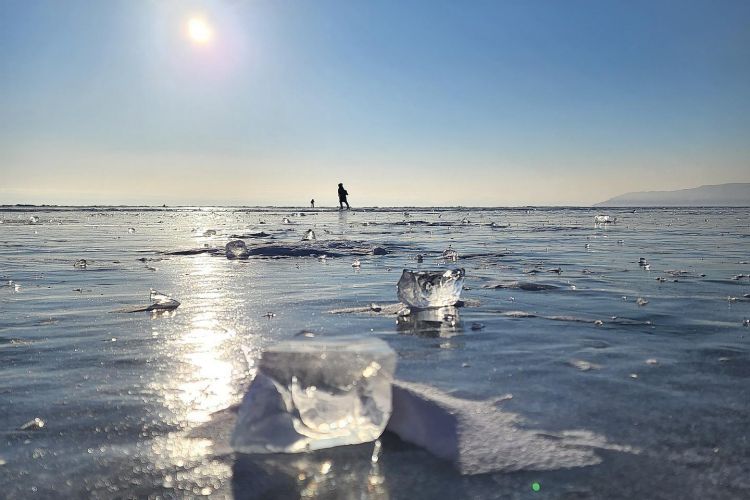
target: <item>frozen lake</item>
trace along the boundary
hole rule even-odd
[[[105,208],[85,209],[5,207],[0,209],[0,486],[4,498],[342,498],[405,499],[470,498],[749,498],[750,490],[750,208],[606,210],[584,209],[378,209],[350,211],[224,208]],[[355,335],[379,337],[398,353],[396,376],[403,381],[428,385],[461,400],[490,401],[517,421],[518,428],[596,457],[579,463],[549,459],[544,467],[526,466],[535,452],[511,432],[506,439],[520,450],[502,468],[480,474],[461,474],[455,467],[387,433],[382,440],[382,454],[376,466],[370,462],[371,444],[301,455],[256,458],[232,453],[227,444],[236,406],[251,382],[262,348],[305,331],[318,336]],[[446,314],[398,319],[386,306],[397,303],[396,286],[403,269],[436,269],[465,268],[464,305]],[[173,312],[115,312],[148,304],[150,288],[171,296],[182,304]],[[227,260],[224,245],[240,236],[255,253],[248,260]],[[594,224],[597,213],[618,217],[615,224]],[[442,252],[449,247],[459,253],[456,263],[443,261]],[[316,241],[301,242],[308,229],[314,230]],[[45,424],[20,429],[37,417]]]

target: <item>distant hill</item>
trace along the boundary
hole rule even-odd
[[[632,192],[617,196],[603,202],[595,204],[594,206],[607,206],[611,207],[624,206],[637,206],[641,207],[652,206],[750,206],[750,183],[730,183],[717,185],[706,185],[694,188],[671,191],[660,191]]]

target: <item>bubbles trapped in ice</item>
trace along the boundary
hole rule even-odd
[[[87,261],[84,259],[80,259],[74,263],[73,266],[77,269],[86,269],[87,267]]]
[[[244,241],[240,240],[234,240],[227,243],[225,247],[225,254],[228,259],[247,259],[249,255],[249,251]]]
[[[397,286],[399,299],[410,307],[420,309],[453,305],[459,300],[465,276],[465,271],[462,267],[458,269],[419,271],[412,271],[404,269]]]
[[[304,241],[311,241],[316,239],[315,233],[312,229],[308,229],[305,233],[302,239]]]
[[[396,360],[395,352],[381,339],[362,337],[319,338],[298,338],[272,346],[263,353],[258,365],[258,372],[241,404],[231,442],[233,448],[240,453],[294,453],[373,441],[381,435],[391,415],[391,386]]]
[[[595,223],[600,224],[602,224],[615,223],[617,219],[613,216],[605,215],[596,215],[594,219]]]
[[[361,263],[359,259],[355,259],[351,265],[354,268],[359,268],[361,267]]]
[[[452,261],[454,262],[458,260],[458,252],[456,251],[449,245],[447,249],[443,251],[442,256],[446,261]]]
[[[165,310],[176,309],[180,304],[180,302],[168,295],[152,289],[150,291],[150,299],[152,303],[151,310]]]
[[[134,234],[136,232],[135,228],[131,228],[133,227],[129,228],[128,229],[128,233],[130,234]]]

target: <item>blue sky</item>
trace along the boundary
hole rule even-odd
[[[750,182],[750,2],[739,1],[357,1],[228,0],[206,1],[135,0],[85,1],[1,0],[0,17],[0,203],[303,204],[315,197],[319,205],[336,204],[336,183],[345,182],[353,205],[461,205],[590,204],[627,191],[674,189],[714,183]],[[214,35],[208,43],[199,44],[185,33],[188,20],[198,17],[208,24]]]

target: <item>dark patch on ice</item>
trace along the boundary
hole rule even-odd
[[[270,237],[271,235],[262,231],[261,232],[245,234],[233,234],[229,236],[229,238],[234,239],[242,239],[263,238]]]
[[[176,309],[180,304],[175,301],[174,303],[170,303],[166,304],[158,303],[129,307],[111,311],[113,313],[134,313],[138,312],[161,311],[170,311]]]
[[[481,253],[461,255],[459,257],[460,260],[464,260],[476,258],[482,258],[486,257],[501,258],[506,256],[508,254],[502,253],[491,252],[489,253]]]
[[[359,256],[370,255],[384,255],[388,253],[387,249],[380,247],[374,247],[365,244],[354,242],[338,241],[322,242],[318,241],[313,243],[305,242],[290,244],[269,244],[252,246],[248,247],[248,252],[250,256],[277,258],[290,257],[314,257],[325,255],[328,257]]]
[[[561,288],[558,286],[549,284],[528,282],[512,281],[508,282],[484,285],[483,288],[496,289],[518,289],[526,291],[542,291],[555,290]]]
[[[225,250],[217,248],[195,248],[193,249],[179,250],[167,252],[164,252],[165,255],[187,255],[210,254],[223,254]]]

